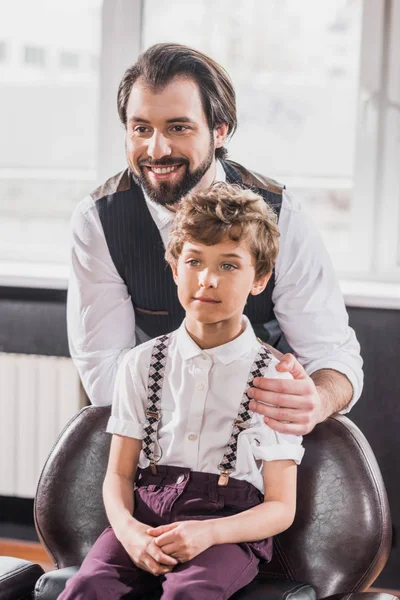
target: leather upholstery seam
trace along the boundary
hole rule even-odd
[[[11,573],[8,573],[0,577],[0,581],[3,583],[4,582],[8,582],[14,578],[18,576],[25,571],[28,571],[33,570],[34,567],[40,566],[35,563],[36,564],[29,565],[25,565],[13,570]]]
[[[311,586],[307,584],[297,584],[297,586],[293,589],[287,592],[285,592],[283,597],[285,600],[290,598],[293,594],[298,592],[299,590],[304,589],[310,588]]]

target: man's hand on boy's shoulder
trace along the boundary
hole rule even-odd
[[[341,405],[335,393],[335,384],[340,385],[345,399],[352,391],[351,384],[345,376],[335,371],[324,371],[318,372],[311,377],[307,374],[302,366],[292,354],[284,354],[276,366],[276,371],[291,373],[293,379],[268,378],[260,377],[253,380],[254,387],[249,390],[249,396],[254,399],[250,404],[250,409],[264,416],[265,423],[277,432],[286,434],[305,435],[311,432],[316,425],[335,412],[343,408],[347,404]],[[327,390],[331,389],[331,394]]]

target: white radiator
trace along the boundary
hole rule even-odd
[[[79,377],[71,359],[66,358],[0,353],[0,495],[33,498],[42,467],[57,437],[71,417],[86,403],[86,398],[80,384]]]

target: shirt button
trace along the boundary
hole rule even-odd
[[[180,484],[184,481],[184,477],[185,478],[183,474],[182,474],[180,475],[179,475],[176,481],[176,484]]]
[[[204,390],[204,385],[203,383],[200,383],[196,384],[196,389],[197,391],[201,391]]]
[[[193,441],[197,440],[198,436],[196,434],[192,433],[188,435],[188,439],[191,441]]]
[[[207,356],[203,354],[201,356],[202,361],[203,360],[207,360]]]

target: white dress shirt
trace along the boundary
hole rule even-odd
[[[347,412],[360,396],[363,378],[360,348],[354,332],[348,325],[348,316],[331,261],[315,226],[296,199],[284,189],[279,221],[280,247],[275,270],[275,285],[272,296],[275,313],[285,337],[308,374],[321,369],[333,369],[346,375],[353,386],[353,397],[351,403],[342,413]],[[94,200],[89,195],[77,207],[72,217],[71,272],[68,294],[67,313],[70,352],[78,369],[84,386],[92,403],[98,406],[111,404],[117,367],[126,351],[148,338],[140,331],[135,331],[135,314],[128,291],[111,258]],[[146,198],[151,215],[166,246],[174,217],[174,213]],[[219,160],[217,166],[216,181],[225,180],[225,173]]]
[[[158,429],[158,453],[161,457],[157,464],[187,467],[194,471],[217,473],[231,435],[233,422],[237,417],[248,377],[255,358],[261,346],[257,339],[247,318],[243,317],[244,332],[231,342],[211,349],[203,350],[196,344],[187,332],[184,323],[172,334],[169,346],[162,389],[161,406],[161,418]],[[128,352],[124,357],[118,370],[111,415],[107,427],[107,432],[143,440],[146,417],[148,372],[154,340],[150,340]],[[280,434],[268,427],[259,414],[253,412],[249,427],[239,434],[238,440],[236,468],[230,475],[237,479],[249,481],[263,493],[262,463],[256,461],[269,461],[292,458],[299,465],[304,452],[301,436]],[[273,357],[264,372],[265,376],[273,378],[291,378],[290,374],[276,371],[277,358]],[[150,463],[142,449],[139,460],[139,466],[145,469]]]

